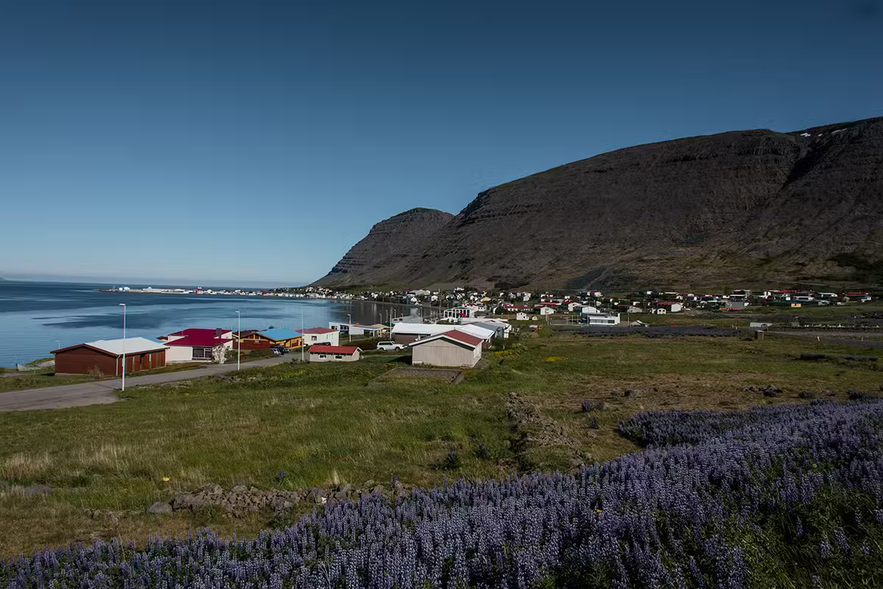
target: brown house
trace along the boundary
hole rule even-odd
[[[123,356],[125,355],[125,374],[166,366],[166,345],[139,337],[123,339],[101,340],[79,344],[65,348],[55,350],[55,374],[90,374],[99,373],[105,376],[120,376],[123,372]]]

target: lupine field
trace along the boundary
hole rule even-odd
[[[0,563],[0,582],[7,587],[765,587],[813,587],[878,586],[883,580],[883,399],[863,398],[843,403],[826,402],[720,414],[705,412],[659,412],[640,414],[620,424],[621,432],[646,446],[646,450],[567,474],[538,474],[498,481],[460,482],[415,492],[397,500],[376,496],[315,511],[290,528],[262,533],[252,541],[225,541],[205,530],[182,540],[152,540],[142,549],[111,542],[44,551]]]

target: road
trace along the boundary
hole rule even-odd
[[[63,408],[112,403],[120,400],[115,391],[122,387],[121,379],[114,379],[68,385],[30,389],[0,393],[0,412],[26,410]],[[127,388],[131,387],[181,381],[233,372],[237,370],[235,362],[221,365],[207,365],[206,367],[178,372],[164,373],[130,377],[125,380]],[[292,356],[281,356],[242,363],[242,368],[266,367],[290,361]]]

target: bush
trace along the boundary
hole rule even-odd
[[[603,401],[584,400],[581,404],[581,411],[585,413],[602,410],[604,407]]]

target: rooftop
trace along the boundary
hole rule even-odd
[[[121,356],[125,348],[125,354],[132,354],[165,349],[168,347],[164,344],[156,341],[141,337],[133,337],[133,338],[106,340],[99,340],[91,342],[87,342],[51,351],[54,354],[75,348],[85,346],[116,356]]]
[[[288,329],[270,329],[257,332],[270,339],[277,341],[292,339],[301,337],[301,333],[297,331]]]

